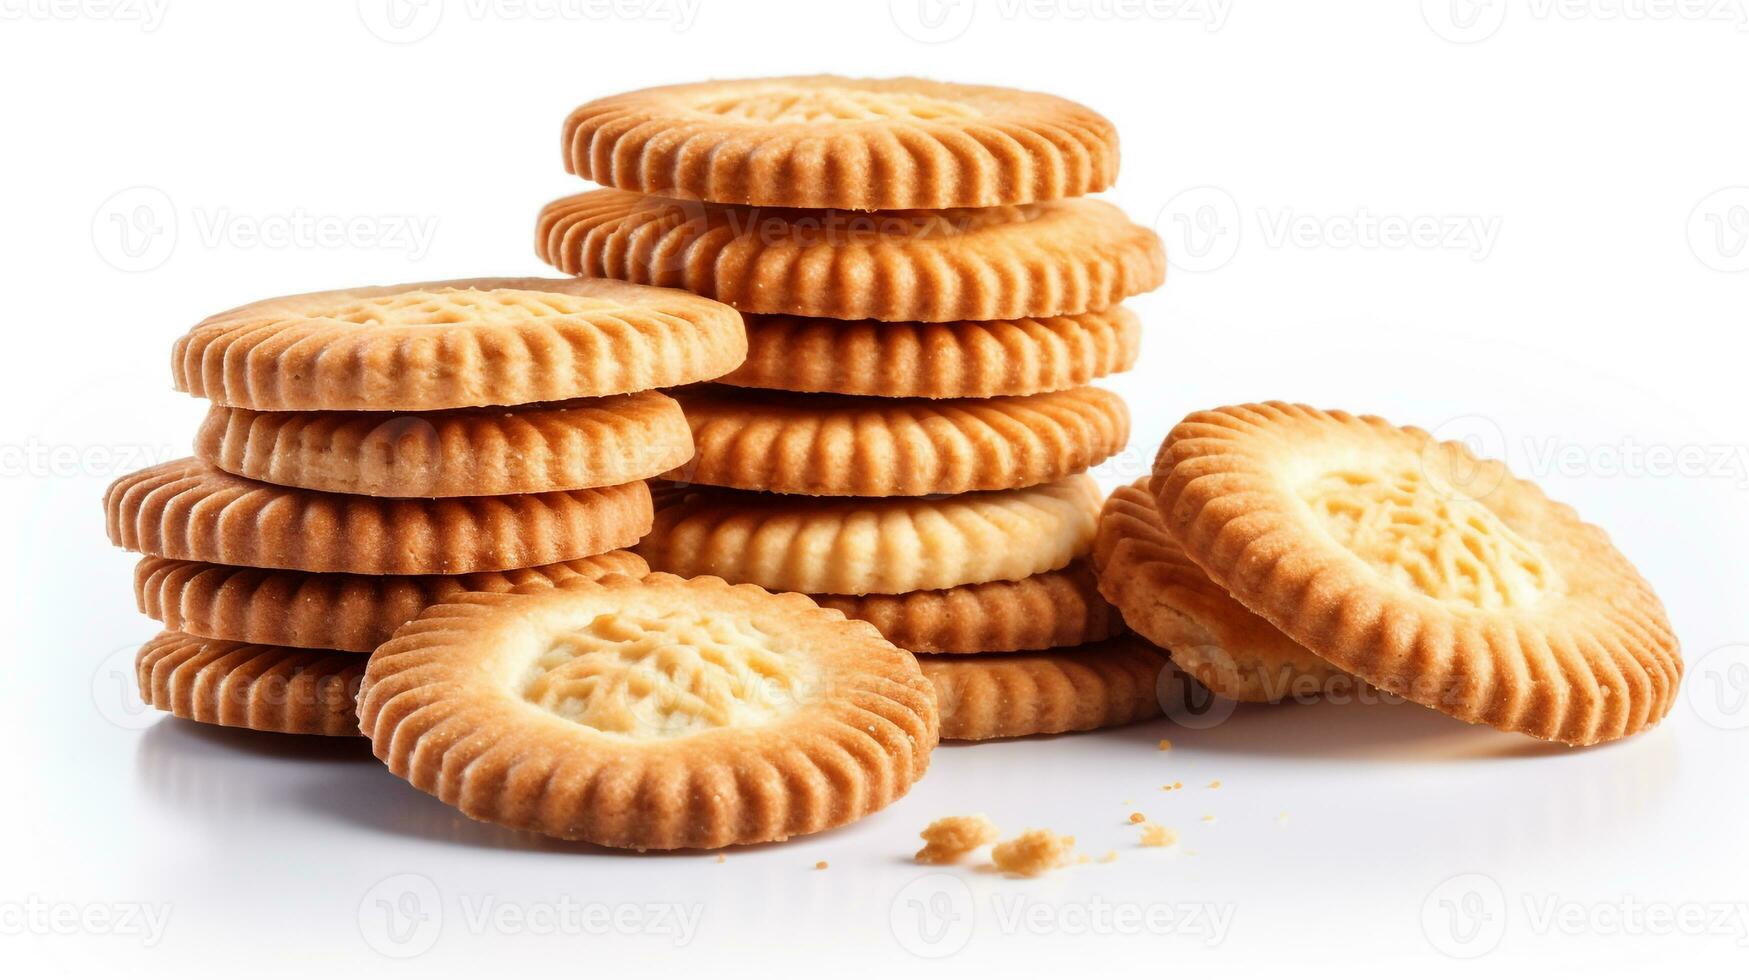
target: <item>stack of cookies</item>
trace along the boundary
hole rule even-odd
[[[974,739],[1096,728],[1154,714],[1159,651],[1125,634],[1086,566],[1101,495],[1086,470],[1125,446],[1129,419],[1121,399],[1086,382],[1133,365],[1141,327],[1119,302],[1162,283],[1165,257],[1158,238],[1107,203],[1081,196],[1109,188],[1117,173],[1117,138],[1111,122],[1073,101],[1007,89],[926,82],[804,77],[669,86],[590,102],[568,117],[562,141],[570,171],[609,186],[549,203],[539,218],[537,253],[565,273],[679,288],[732,305],[747,315],[749,358],[719,384],[679,391],[698,451],[659,493],[655,527],[638,549],[655,569],[803,593],[874,624],[896,645],[915,652],[937,689],[943,738]]]
[[[213,402],[196,439],[196,455],[125,476],[105,493],[108,530],[113,543],[144,554],[135,574],[139,607],[168,628],[140,651],[137,666],[142,695],[153,706],[193,720],[279,732],[358,735],[354,699],[368,653],[431,603],[465,592],[526,593],[648,568],[629,548],[651,527],[652,503],[646,479],[683,464],[691,453],[691,436],[676,402],[653,389],[694,383],[733,370],[746,354],[741,319],[731,308],[684,293],[597,280],[489,279],[333,291],[261,301],[207,318],[176,343],[173,366],[177,388]]]

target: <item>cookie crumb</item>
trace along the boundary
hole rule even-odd
[[[814,866],[815,870],[826,870],[829,866],[827,860],[818,860]]]
[[[1212,824],[1216,821],[1216,817],[1212,814],[1206,814],[1201,818],[1203,822]]]
[[[716,863],[723,864],[726,860],[726,856],[719,852],[716,856]]]
[[[1146,847],[1168,847],[1176,845],[1178,841],[1177,833],[1172,829],[1156,823],[1149,822],[1142,825],[1141,830],[1140,845]]]
[[[1287,811],[1282,811],[1276,818],[1278,825],[1285,826],[1288,820],[1288,815]]]
[[[915,854],[915,861],[928,864],[943,864],[952,863],[977,848],[995,842],[999,836],[999,830],[988,818],[981,815],[943,817],[933,822],[919,833],[926,845]]]
[[[1208,784],[1208,789],[1218,789],[1222,786],[1221,780],[1217,779],[1212,781]]]
[[[1161,751],[1169,751],[1172,747],[1172,742],[1168,739],[1160,739],[1158,743],[1158,749]]]
[[[1075,839],[1071,836],[1059,836],[1047,829],[1034,829],[995,846],[990,857],[998,871],[1028,877],[1035,877],[1051,870],[1065,866],[1070,862]]]
[[[1129,821],[1133,824],[1138,824],[1143,823],[1146,819],[1145,815],[1139,812],[1132,812],[1129,816]]]
[[[1111,850],[1100,858],[1100,863],[1114,863],[1118,858],[1118,854],[1116,850]]]

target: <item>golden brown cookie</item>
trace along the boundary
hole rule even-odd
[[[735,582],[750,582],[771,590],[846,595],[914,592],[1026,577],[1063,567],[1089,549],[1099,506],[1099,490],[1091,478],[1081,475],[1034,487],[931,498],[847,498],[827,500],[709,488],[672,495],[665,501],[652,530],[635,548],[656,570],[683,575],[716,575]]]
[[[1164,652],[1128,634],[1085,646],[1035,652],[964,657],[919,656],[922,673],[934,684],[941,721],[941,739],[978,740],[1087,730],[1115,726],[1158,716],[1162,712],[1155,688],[1160,671],[1168,665]]]
[[[1166,260],[1159,238],[1105,201],[1082,198],[1028,205],[935,211],[811,211],[704,204],[601,189],[551,202],[539,216],[536,243],[538,256],[563,272],[680,288],[727,303],[744,312],[890,321],[990,320],[1056,316],[1103,309],[1162,284]]]
[[[617,485],[650,478],[685,462],[693,452],[690,432],[678,403],[664,394],[649,392],[518,408],[477,408],[413,414],[341,412],[264,412],[214,405],[195,439],[196,456],[230,473],[280,485],[335,492],[394,497],[448,497],[532,493]]]
[[[446,576],[353,575],[245,568],[147,556],[136,565],[135,590],[140,611],[173,629],[199,636],[292,647],[370,652],[425,608],[464,592],[509,592],[536,591],[614,574],[647,575],[648,565],[629,550],[525,569]]]
[[[567,170],[598,183],[627,190],[728,203],[865,210],[911,208],[981,207],[1056,199],[1106,190],[1115,179],[1118,165],[1117,133],[1111,122],[1084,106],[1055,96],[997,87],[952,84],[915,78],[857,79],[832,75],[714,81],[651,88],[596,100],[577,108],[565,122],[563,138]]]
[[[1092,572],[1085,562],[1077,561],[1062,569],[1038,574],[1016,581],[1001,581],[892,595],[873,594],[862,596],[815,595],[819,604],[873,624],[890,642],[914,653],[945,654],[999,653],[1079,645],[1112,637],[1123,629],[1121,617],[1099,594]]]
[[[1382,419],[1269,402],[1194,413],[1173,429],[1159,453],[1152,485],[1167,531],[1216,583],[1321,658],[1383,689],[1464,720],[1571,744],[1589,744],[1629,735],[1657,724],[1674,702],[1682,668],[1678,642],[1652,589],[1602,532],[1496,462],[1479,460],[1458,442],[1439,443],[1421,429],[1395,427]]]
[[[324,410],[425,411],[492,405],[513,405],[619,394],[712,379],[736,367],[745,355],[745,335],[736,312],[697,296],[606,281],[525,278],[462,280],[336,290],[263,300],[206,318],[176,342],[172,366],[177,388],[224,405],[268,411]]]
[[[797,595],[773,595],[755,587],[654,574],[641,580],[621,576],[531,595],[467,594],[428,610],[372,655],[359,699],[361,726],[390,770],[476,819],[614,847],[668,849],[776,841],[849,823],[892,802],[923,774],[938,734],[932,693],[910,657],[870,628]]]
[[[1100,311],[1048,318],[944,323],[851,321],[755,314],[745,316],[749,347],[747,361],[719,381],[741,387],[886,397],[979,398],[1063,390],[1132,367],[1140,351],[1141,321],[1123,306]]]
[[[342,736],[359,736],[353,702],[364,674],[366,659],[358,654],[257,645],[197,637],[166,630],[142,647],[135,664],[140,693],[145,702],[178,717],[198,722],[278,733]]]
[[[820,496],[916,496],[1026,487],[1085,471],[1120,450],[1128,442],[1129,415],[1121,397],[1092,386],[1027,396],[951,400],[895,399],[798,394],[706,386],[678,393],[697,450],[692,460],[666,476],[673,480],[742,489]]]
[[[310,571],[408,575],[457,574],[532,567],[594,555],[632,545],[650,526],[652,507],[646,483],[538,494],[426,500],[335,494],[274,486],[231,475],[188,457],[155,466],[117,479],[105,493],[109,539],[120,547],[154,556],[229,565]]]
[[[1212,582],[1166,533],[1148,486],[1148,477],[1118,489],[1107,500],[1101,513],[1092,556],[1102,594],[1116,606],[1130,628],[1166,650],[1178,665],[1215,693],[1240,701],[1271,702],[1312,697],[1338,686],[1341,693],[1352,690],[1353,678],[1298,645]]]

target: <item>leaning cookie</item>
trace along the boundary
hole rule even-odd
[[[1099,594],[1092,572],[1084,561],[1077,561],[1062,569],[1040,573],[1014,581],[999,581],[893,595],[871,594],[862,596],[814,595],[818,603],[874,625],[887,639],[903,649],[920,654],[969,654],[1000,653],[1074,646],[1109,638],[1122,631],[1123,623],[1116,610]]]
[[[941,719],[941,737],[945,740],[980,740],[1090,730],[1121,725],[1158,716],[1162,711],[1156,687],[1161,671],[1170,668],[1164,652],[1133,636],[1126,635],[1079,647],[1024,653],[966,657],[918,657],[921,670],[934,686]]]
[[[745,316],[749,354],[741,366],[718,381],[739,387],[882,397],[981,398],[1065,390],[1132,367],[1140,351],[1140,318],[1121,306],[1103,310],[1055,317],[949,323],[856,321],[755,314]]]
[[[262,412],[216,405],[211,408],[195,439],[196,456],[227,472],[272,484],[341,493],[394,497],[450,497],[518,494],[612,486],[647,479],[685,462],[692,454],[691,434],[677,402],[657,391],[516,408],[462,409],[425,413],[347,412]]]
[[[777,841],[849,823],[892,802],[923,774],[939,733],[932,692],[910,656],[879,637],[872,627],[819,607],[805,597],[706,580],[654,575],[642,579],[614,576],[595,583],[529,595],[469,594],[428,610],[372,655],[358,701],[361,728],[390,770],[476,819],[614,847],[672,849]]]
[[[610,187],[703,200],[810,208],[876,209],[978,207],[1071,197],[1103,190],[1115,179],[1118,163],[1117,133],[1111,122],[1085,106],[1054,96],[1006,88],[946,83],[915,78],[863,79],[821,75],[712,81],[650,88],[596,100],[577,108],[565,122],[563,140],[567,170]]]
[[[712,575],[777,591],[855,595],[905,593],[997,581],[1015,580],[1064,567],[1090,548],[1100,500],[1096,483],[1084,474],[1027,488],[922,498],[903,497],[822,499],[711,488],[663,490],[664,501],[651,530],[634,549],[655,569],[685,576]]]
[[[1210,690],[1236,701],[1272,702],[1316,696],[1339,684],[1345,692],[1353,685],[1353,678],[1307,651],[1213,583],[1166,534],[1145,478],[1113,492],[1102,508],[1092,558],[1102,594],[1116,606],[1131,629],[1169,651],[1173,660]]]
[[[365,670],[365,658],[357,654],[262,645],[204,638],[166,630],[142,647],[135,662],[139,691],[145,703],[175,716],[202,723],[280,733],[343,736],[359,735],[353,703]]]
[[[494,497],[443,498],[434,500],[370,497],[286,488],[234,476],[194,459],[180,459],[118,478],[105,493],[109,539],[120,547],[153,556],[227,565],[377,575],[461,574],[530,567],[599,554],[633,545],[650,525],[652,509],[648,486],[642,481],[611,487]]]
[[[1461,442],[1440,443],[1420,429],[1395,427],[1382,419],[1274,402],[1194,413],[1172,430],[1159,453],[1151,486],[1166,530],[1213,580],[1316,655],[1384,690],[1471,722],[1580,746],[1622,737],[1655,725],[1673,705],[1682,670],[1678,641],[1653,590],[1603,532],[1496,462],[1477,459]]]
[[[744,312],[890,321],[992,320],[1058,316],[1102,309],[1162,284],[1166,257],[1158,237],[1105,201],[1082,198],[1027,205],[957,210],[863,212],[744,208],[643,196],[618,190],[596,190],[554,201],[541,210],[535,244],[540,259],[568,274],[679,288],[726,303]]]
[[[629,551],[614,551],[601,555],[531,568],[457,575],[362,575],[248,568],[146,556],[135,569],[135,593],[140,610],[175,631],[248,643],[369,653],[425,608],[466,592],[508,592],[537,591],[616,574],[645,575],[647,564]]]
[[[666,476],[671,480],[778,493],[827,496],[918,496],[1020,488],[1053,481],[1087,470],[1120,450],[1129,438],[1129,415],[1121,397],[1093,386],[1027,396],[942,400],[839,397],[739,390],[717,386],[704,386],[678,393],[697,450],[693,458]]]

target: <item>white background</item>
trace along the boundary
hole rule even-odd
[[[0,594],[7,633],[0,743],[0,956],[15,973],[488,975],[538,965],[594,974],[622,965],[717,973],[1061,971],[1447,973],[1477,955],[1486,968],[1621,972],[1708,966],[1741,975],[1749,948],[1749,790],[1749,602],[1749,421],[1742,381],[1749,295],[1749,41],[1741,2],[1305,3],[726,2],[530,5],[467,0],[357,4],[0,0],[3,141]],[[360,744],[249,736],[160,719],[121,698],[132,651],[155,627],[132,609],[129,557],[104,541],[99,494],[119,473],[184,452],[203,406],[168,387],[172,339],[204,314],[264,296],[356,284],[541,271],[530,246],[536,208],[581,186],[559,166],[558,126],[574,103],[650,83],[815,70],[928,76],[1039,88],[1085,101],[1118,123],[1125,161],[1113,199],[1164,234],[1175,264],[1166,289],[1133,302],[1149,326],[1141,365],[1114,383],[1136,416],[1132,457],[1102,469],[1107,483],[1134,477],[1173,420],[1200,406],[1271,397],[1366,411],[1479,440],[1610,531],[1663,595],[1689,660],[1684,696],[1662,728],[1621,744],[1576,752],[1461,725],[1409,705],[1248,709],[1204,731],[1159,723],[1100,734],[940,750],[927,779],[891,809],[840,832],[726,855],[638,856],[549,844],[474,824],[388,775]],[[960,867],[934,878],[906,859],[926,821],[983,810],[1009,831],[1047,825],[1119,860],[1019,882]],[[568,901],[617,913],[606,932],[542,935],[513,919]],[[1125,817],[1136,809],[1181,831],[1177,852],[1139,850]],[[102,916],[146,907],[169,915],[162,935],[146,936]],[[288,243],[274,234],[315,221],[339,234]],[[653,908],[699,916],[680,942]],[[83,924],[41,918],[44,904],[77,912]]]

